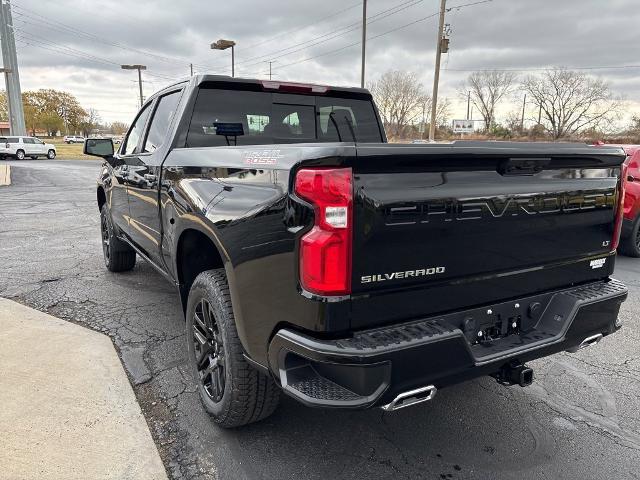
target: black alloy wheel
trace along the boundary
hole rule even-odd
[[[194,349],[196,367],[202,387],[209,398],[216,403],[222,400],[225,387],[225,364],[223,339],[211,305],[207,299],[203,297],[194,310],[192,338]]]
[[[105,262],[108,266],[110,258],[110,232],[108,223],[108,219],[107,215],[101,215],[101,233],[102,245]]]

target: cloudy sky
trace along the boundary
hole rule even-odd
[[[188,75],[191,62],[196,72],[230,73],[230,51],[211,51],[209,43],[223,37],[236,40],[236,76],[267,78],[271,59],[275,79],[344,85],[359,85],[362,0],[230,0],[118,0],[11,0],[23,90],[50,88],[65,90],[77,96],[85,108],[96,107],[104,121],[130,121],[137,110],[137,73],[119,69],[121,63],[142,63],[149,67],[143,74],[145,96],[173,80]],[[588,73],[606,79],[615,92],[627,98],[630,113],[640,112],[640,8],[635,0],[448,0],[447,23],[451,24],[451,51],[442,58],[441,94],[454,100],[452,116],[464,118],[466,106],[455,95],[467,74],[474,69],[516,69],[524,76],[544,67],[559,66],[588,69]],[[427,91],[431,91],[439,0],[368,0],[367,79],[372,79],[390,69],[411,70],[418,73]],[[517,108],[515,104],[504,107],[505,112]]]

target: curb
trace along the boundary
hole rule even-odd
[[[6,165],[0,165],[0,186],[7,186],[11,185],[11,177],[10,166],[5,164]]]
[[[140,407],[113,344],[107,336],[0,297],[0,433],[0,461],[2,478],[38,479],[167,480],[166,472]],[[39,339],[39,356],[30,355],[30,348],[25,348],[24,338]]]

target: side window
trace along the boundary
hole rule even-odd
[[[142,135],[145,124],[150,113],[150,105],[149,103],[139,115],[134,124],[131,128],[124,143],[122,150],[121,150],[124,155],[130,155],[136,153],[136,148]]]
[[[158,149],[165,140],[172,119],[176,111],[182,91],[178,91],[162,96],[159,100],[149,128],[143,151],[151,153]]]
[[[10,137],[8,138],[7,139],[7,143],[13,144],[20,143],[18,138],[16,137]]]
[[[28,144],[35,144],[34,139],[30,138],[23,138],[23,143]]]

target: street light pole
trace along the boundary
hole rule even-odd
[[[141,72],[142,70],[146,70],[148,68],[144,65],[136,64],[132,65],[121,65],[121,68],[125,70],[137,70],[138,72],[139,90],[140,102],[140,106],[141,108],[144,102]]]
[[[3,66],[2,72],[5,74],[5,81],[7,93],[9,121],[10,125],[10,133],[13,135],[26,135],[25,119],[21,92],[16,49],[13,25],[11,11],[11,5],[9,0],[2,0],[0,3],[0,31]]]
[[[367,13],[367,0],[363,0],[363,6],[362,29],[362,49],[361,58],[361,88],[364,88],[365,84],[365,74],[366,52],[366,35]]]
[[[446,0],[441,0],[438,32],[437,35],[436,63],[435,64],[434,79],[432,99],[432,105],[431,120],[429,132],[429,141],[434,141],[435,135],[437,108],[437,102],[439,81],[441,57],[442,53],[442,43],[446,4]]]
[[[225,50],[231,48],[232,72],[232,77],[235,77],[235,53],[234,49],[236,44],[235,41],[221,39],[216,42],[212,43],[210,46],[211,49],[220,50]]]

